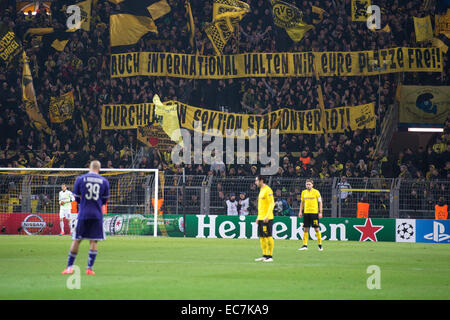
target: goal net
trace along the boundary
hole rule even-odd
[[[60,216],[59,193],[62,189],[62,185],[66,185],[67,189],[72,191],[77,176],[86,173],[89,169],[53,168],[0,168],[0,234],[41,234],[54,235],[60,233]],[[164,175],[156,169],[102,169],[100,173],[110,182],[110,197],[107,203],[103,208],[103,227],[106,235],[147,235],[154,236],[166,234],[166,229],[174,225],[179,229],[181,225],[178,221],[173,221],[164,218],[160,213],[163,202]],[[76,202],[71,202],[71,223],[76,224],[76,220],[78,209]],[[69,222],[64,219],[65,227],[69,230]]]
[[[393,216],[395,208],[393,204],[394,197],[398,197],[395,192],[394,183],[394,179],[382,178],[361,179],[353,178],[341,179],[335,186],[337,197],[337,217],[382,218],[388,218]]]

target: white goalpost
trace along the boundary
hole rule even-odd
[[[110,234],[127,235],[152,235],[157,238],[158,232],[159,190],[159,169],[122,169],[102,168],[100,172],[110,183],[110,198],[105,209],[108,215],[113,214],[121,217],[123,226],[116,221],[117,225],[108,226]],[[89,168],[0,168],[0,213],[11,214],[17,213],[28,214],[33,214],[40,217],[39,213],[52,214],[59,213],[59,205],[56,199],[63,183],[72,191],[76,177],[89,171]],[[149,227],[154,227],[151,233]]]

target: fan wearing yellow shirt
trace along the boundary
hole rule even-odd
[[[273,220],[274,216],[273,211],[275,204],[272,190],[269,186],[265,184],[267,178],[261,175],[260,175],[255,178],[255,183],[260,189],[258,200],[258,214],[257,218],[258,230],[258,235],[260,239],[261,249],[262,247],[263,256],[254,260],[256,261],[273,262],[273,257],[272,257],[274,245],[274,240],[272,236]]]
[[[301,201],[299,213],[299,219],[303,216],[304,211],[303,227],[304,231],[303,242],[303,246],[298,250],[307,250],[307,246],[309,234],[309,229],[311,226],[315,229],[316,235],[318,242],[318,247],[320,251],[323,251],[321,234],[319,226],[319,219],[322,218],[323,207],[322,200],[319,190],[313,188],[313,179],[307,179],[305,184],[307,188],[301,192]]]

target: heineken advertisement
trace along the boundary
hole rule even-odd
[[[322,218],[319,222],[322,235],[322,239],[334,241],[367,241],[416,242],[450,243],[450,221],[446,220],[385,219],[377,218],[364,219],[360,218]],[[256,216],[195,215],[186,215],[184,220],[183,215],[166,215],[158,217],[157,224],[158,235],[162,236],[177,237],[247,239],[258,239]],[[108,215],[104,217],[104,229],[107,235],[153,235],[154,229],[154,215],[145,216],[138,214],[124,214],[122,215]],[[273,236],[275,240],[303,240],[303,219],[296,216],[286,217],[274,217]],[[309,232],[310,239],[316,240],[315,232]]]
[[[157,225],[158,235],[163,235],[171,237],[185,237],[206,238],[225,238],[258,239],[257,231],[256,216],[197,215],[186,215],[186,224],[182,215],[165,215],[158,217]],[[319,221],[323,240],[384,241],[395,241],[395,219],[369,219],[347,218],[324,218]],[[153,235],[154,229],[154,215],[145,216],[138,214],[124,214],[122,215],[108,215],[104,217],[104,229],[107,235]],[[294,216],[290,217],[275,217],[273,228],[274,239],[282,239],[299,240],[303,238],[303,219]],[[310,238],[315,240],[315,233],[310,231]]]
[[[145,216],[138,214],[123,214],[121,215],[105,215],[103,219],[103,228],[106,235],[154,235],[154,215]],[[183,217],[180,215],[166,215],[163,217],[158,217],[157,222],[157,234],[161,236],[181,237],[184,236],[184,230]]]
[[[356,241],[395,241],[395,219],[369,219],[347,218],[323,218],[319,222],[323,240]],[[256,216],[212,216],[196,215],[186,217],[186,236],[201,238],[239,238],[258,239],[257,231]],[[298,240],[303,239],[303,218],[299,218],[295,216],[289,217],[274,217],[273,234],[274,239]],[[309,232],[310,239],[316,240],[315,232]]]

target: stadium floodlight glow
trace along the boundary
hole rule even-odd
[[[409,127],[408,130],[408,132],[421,132],[425,133],[429,132],[430,133],[442,132],[445,130],[442,128],[433,128],[415,127]]]

